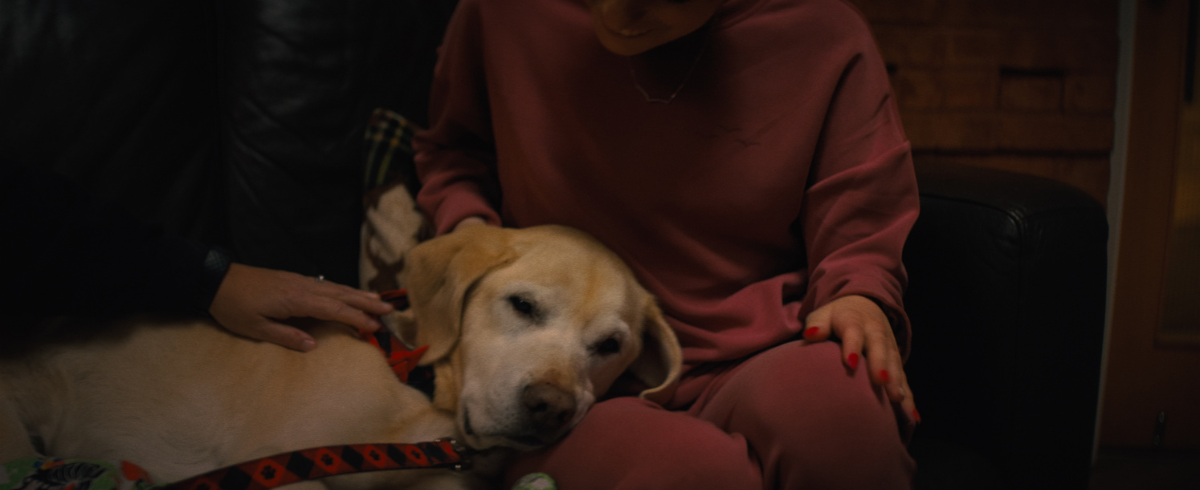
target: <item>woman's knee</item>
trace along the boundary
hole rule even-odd
[[[558,444],[549,448],[520,456],[509,473],[509,482],[531,472],[544,472],[554,478],[561,488],[581,489],[627,489],[638,488],[685,489],[761,489],[761,469],[742,436],[726,433],[710,423],[699,420],[685,413],[666,411],[650,403],[631,398],[610,400],[596,405],[580,425]]]
[[[908,454],[892,404],[878,387],[873,386],[861,366],[857,373],[842,365],[839,346],[833,343],[807,344],[797,342],[780,346],[757,356],[729,375],[699,411],[700,418],[712,421],[728,432],[744,435],[760,459],[769,480],[776,475],[783,481],[767,483],[780,488],[795,488],[801,484],[828,483],[833,487],[854,488],[835,484],[840,481],[866,488],[891,488],[882,483],[893,481],[903,488],[911,481],[913,464]]]

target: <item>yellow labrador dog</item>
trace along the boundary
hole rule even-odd
[[[679,346],[654,301],[615,255],[581,232],[553,226],[516,230],[477,226],[420,244],[408,254],[400,283],[408,287],[412,308],[385,319],[391,329],[412,345],[429,345],[420,364],[434,366],[436,385],[433,400],[397,381],[380,353],[344,326],[329,323],[310,326],[320,348],[305,354],[232,335],[208,322],[174,323],[130,322],[104,338],[50,346],[21,358],[0,361],[0,462],[37,454],[38,448],[55,457],[127,460],[144,467],[157,482],[170,482],[259,457],[316,446],[384,442],[414,442],[454,436],[475,448],[505,447],[527,449],[554,442],[572,428],[621,375],[631,375],[649,388],[640,394],[645,397],[664,396],[680,374]],[[480,483],[453,471],[399,471],[329,478],[324,482],[334,488],[469,488]]]

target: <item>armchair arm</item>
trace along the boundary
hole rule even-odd
[[[906,370],[924,419],[910,447],[919,464],[918,488],[1055,488],[1087,488],[1099,386],[1105,312],[1108,219],[1102,206],[1082,191],[1049,179],[990,169],[949,164],[917,164],[922,210],[905,248],[904,259],[911,279],[905,303],[913,325],[913,350]]]

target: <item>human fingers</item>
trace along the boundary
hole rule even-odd
[[[832,332],[832,314],[833,308],[832,304],[826,304],[810,313],[805,319],[804,323],[803,338],[809,342],[819,342],[827,339]]]
[[[890,373],[889,383],[884,388],[889,400],[899,404],[902,411],[909,419],[912,423],[917,424],[921,423],[921,418],[916,406],[914,395],[907,381],[906,373],[900,367]]]
[[[915,424],[922,422],[916,406],[914,395],[908,383],[906,374],[903,368],[898,350],[896,350],[894,356],[890,362],[890,367],[879,372],[886,373],[883,386],[886,394],[891,401],[899,404],[904,414]]]
[[[845,328],[839,334],[842,341],[842,357],[843,361],[850,371],[856,371],[860,363],[863,349],[864,339],[862,328]]]
[[[259,340],[274,343],[290,349],[302,352],[308,352],[316,348],[317,344],[313,337],[300,329],[263,318],[257,321],[241,322],[231,322],[225,327],[239,334]]]
[[[873,383],[882,387],[890,400],[899,404],[909,418],[919,424],[920,417],[903,368],[903,361],[889,321],[879,306],[866,297],[851,295],[830,302],[830,330],[843,341],[843,361],[853,368],[858,364],[857,354],[861,352],[867,359],[869,377]]]
[[[350,305],[345,301],[328,296],[320,295],[313,295],[303,300],[297,302],[288,317],[309,317],[348,324],[362,331],[373,332],[382,327],[374,315],[370,315],[357,307]]]
[[[873,356],[882,354],[870,351],[878,346],[882,335],[891,331],[886,316],[878,306],[868,298],[857,295],[849,295],[834,299],[824,307],[830,311],[830,331],[841,339],[843,361],[852,369],[857,369],[862,355],[866,355],[873,364],[878,361]],[[871,373],[872,380],[881,385],[879,379],[887,374]]]
[[[889,399],[898,402],[903,401],[909,394],[906,377],[902,364],[902,358],[889,326],[871,326],[866,329],[865,334],[866,342],[865,351],[871,371],[872,381],[884,387]]]
[[[899,404],[906,415],[915,423],[920,423],[920,415],[916,408],[915,401],[903,367],[903,359],[890,325],[885,316],[874,316],[875,310],[868,309],[871,313],[860,325],[862,330],[851,330],[844,334],[839,331],[839,336],[848,337],[855,331],[861,331],[864,353],[868,359],[869,374],[873,382],[881,386],[890,400]],[[877,307],[872,302],[871,306]]]
[[[906,381],[905,380],[903,387],[907,394],[904,400],[900,402],[901,407],[905,415],[915,424],[921,424],[921,418],[915,402],[915,398]]]
[[[854,295],[850,295],[834,299],[814,313],[820,313],[822,318],[827,318],[823,323],[825,332],[823,335],[836,335],[842,342],[842,361],[852,371],[857,369],[864,354],[864,345],[867,332],[877,325],[886,322],[886,317],[874,303],[865,297]]]
[[[861,323],[861,319],[840,309],[842,304],[835,302],[818,311],[824,311],[828,313],[821,316],[822,323],[816,325],[811,328],[820,329],[811,334],[806,329],[805,338],[811,340],[826,338],[830,335],[835,334],[841,339],[843,363],[852,371],[857,369],[862,351],[863,339],[863,329]]]
[[[377,316],[389,313],[394,310],[394,306],[390,303],[382,300],[379,294],[361,290],[347,286],[335,283],[325,282],[326,290],[325,295],[331,297],[368,314]]]

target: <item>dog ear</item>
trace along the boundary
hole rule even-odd
[[[643,321],[643,344],[641,353],[629,368],[630,372],[649,388],[640,393],[640,397],[661,404],[666,404],[673,395],[682,370],[682,354],[679,342],[653,298],[647,294],[645,302]]]
[[[413,248],[408,255],[401,276],[406,287],[415,324],[415,338],[403,339],[415,346],[429,345],[428,349],[422,357],[420,365],[428,365],[444,357],[454,349],[460,336],[462,319],[468,294],[474,285],[489,272],[514,260],[516,254],[510,245],[508,230],[483,225],[467,227],[425,242]]]

